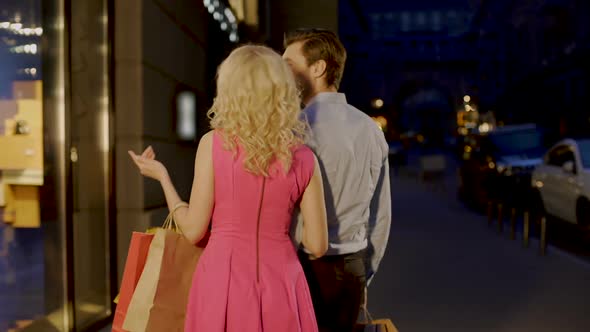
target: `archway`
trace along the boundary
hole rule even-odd
[[[431,82],[407,82],[402,85],[399,91],[396,101],[397,107],[400,113],[400,126],[403,131],[418,134],[424,139],[423,144],[426,147],[437,148],[443,148],[449,140],[453,136],[456,125],[455,106],[454,99],[449,91],[444,87]]]

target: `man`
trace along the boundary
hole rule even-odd
[[[308,143],[317,156],[323,175],[329,234],[329,248],[326,255],[316,260],[300,250],[300,259],[309,284],[320,331],[332,331],[343,332],[352,331],[356,322],[367,280],[371,280],[384,254],[389,235],[391,220],[391,200],[388,159],[388,147],[383,134],[371,118],[348,103],[344,94],[337,92],[343,73],[346,57],[346,50],[333,32],[317,29],[296,30],[286,36],[284,42],[285,49],[283,57],[290,66],[300,86],[304,105],[304,112],[310,124],[311,134]],[[294,234],[296,243],[298,235]]]

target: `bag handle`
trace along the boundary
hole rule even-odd
[[[361,300],[361,305],[360,307],[362,320],[361,323],[370,323],[374,320],[373,319],[368,309],[367,304],[367,295],[368,291],[366,285],[364,288],[362,302]]]
[[[170,212],[164,222],[162,228],[164,229],[176,231],[178,233],[182,235],[184,235],[180,227],[177,223],[175,219],[174,214],[180,207],[189,207],[189,204],[185,202],[181,201],[182,202],[177,203]]]
[[[167,229],[175,231],[180,234],[183,235],[182,231],[176,222],[174,218],[174,212],[181,207],[187,207],[190,205],[187,203],[182,201],[178,203],[177,203],[172,210],[168,215],[164,222],[162,227],[163,229]],[[118,304],[119,300],[119,298],[120,292],[115,298],[113,301],[114,303]],[[146,232],[150,233],[153,233],[158,228],[151,228]]]

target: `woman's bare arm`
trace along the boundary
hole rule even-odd
[[[214,179],[212,153],[213,132],[211,131],[203,136],[200,141],[195,158],[194,172],[194,176],[190,199],[188,207],[182,207],[176,210],[175,218],[185,236],[194,243],[198,242],[204,235],[208,227],[212,213],[214,201]],[[181,200],[167,172],[160,182],[164,192],[169,209],[172,211]]]
[[[174,216],[177,223],[186,237],[191,241],[196,243],[203,237],[211,219],[214,200],[214,179],[212,153],[213,137],[212,130],[201,138],[195,159],[194,172],[194,176],[190,200],[188,207],[184,206],[177,209]],[[169,210],[172,211],[183,203],[176,190],[164,165],[156,159],[155,153],[150,145],[141,155],[136,155],[133,151],[129,151],[129,154],[137,166],[141,174],[145,176],[159,181],[163,189]]]
[[[314,173],[307,187],[304,192],[300,205],[303,221],[303,231],[302,242],[304,247],[316,258],[324,255],[328,248],[328,238],[327,221],[324,192],[323,187],[322,177],[318,161],[314,155],[315,164]]]

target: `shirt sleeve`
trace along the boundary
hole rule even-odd
[[[376,135],[376,139],[375,146],[378,147],[380,157],[371,169],[372,173],[372,178],[376,179],[375,190],[370,205],[370,212],[368,226],[368,241],[369,239],[367,269],[366,273],[368,285],[376,272],[383,257],[387,246],[390,232],[392,214],[391,213],[391,195],[388,156],[388,146],[383,134],[380,130]]]

